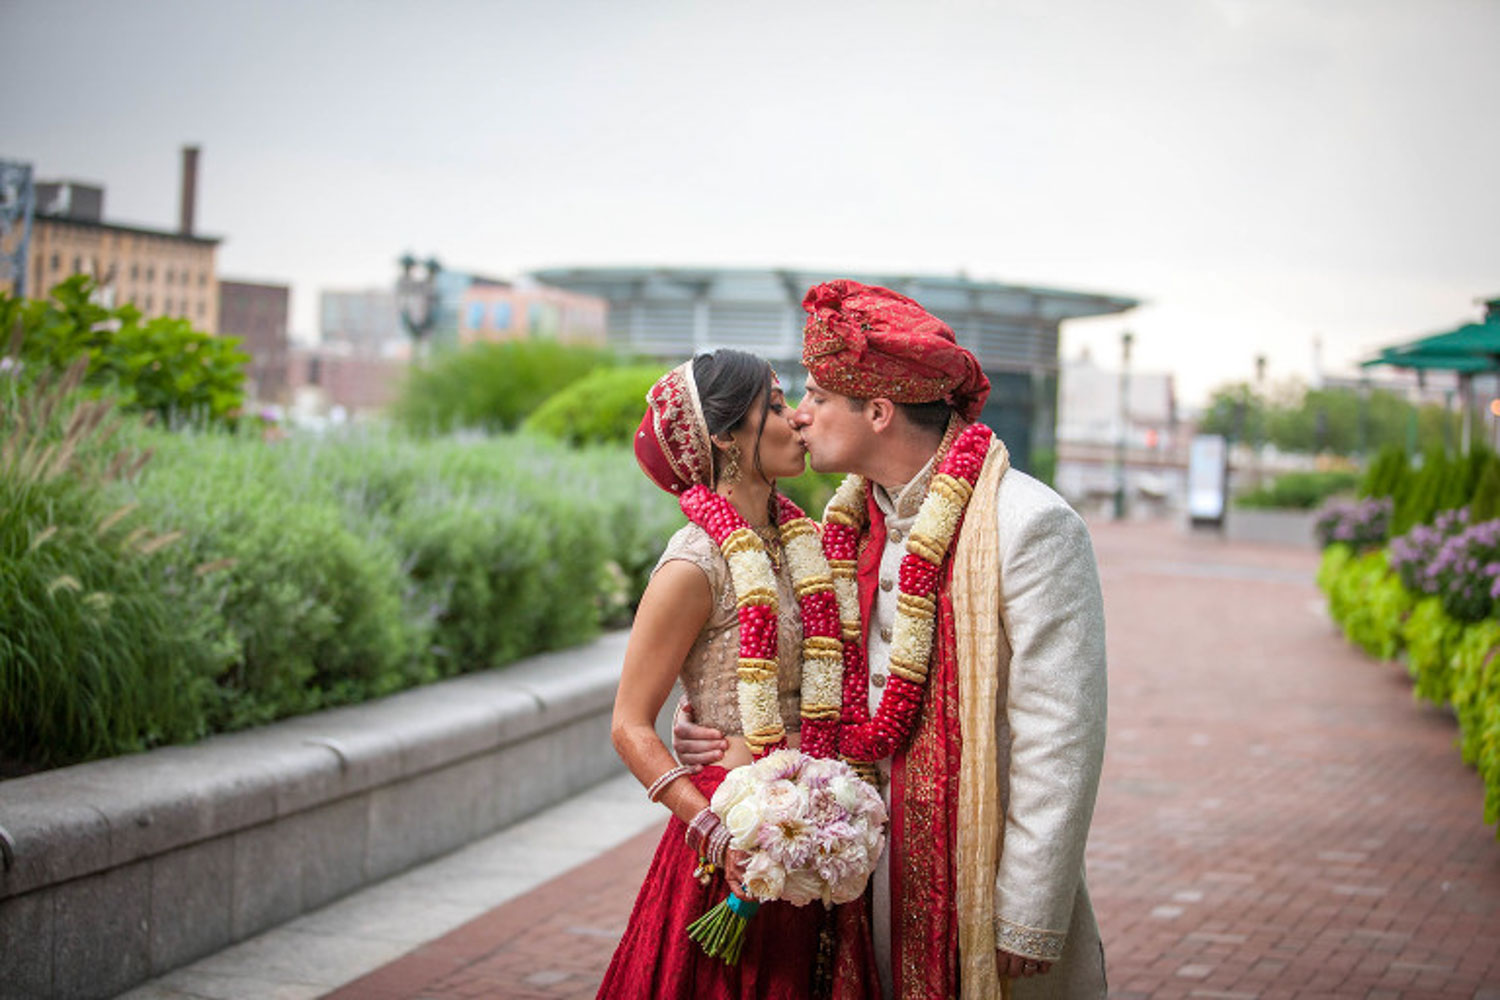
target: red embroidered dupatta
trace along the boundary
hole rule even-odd
[[[957,998],[959,983],[955,861],[961,748],[956,637],[950,592],[951,559],[945,561],[939,581],[935,641],[925,695],[917,726],[907,746],[895,754],[892,763],[890,844],[892,971],[896,998]],[[871,496],[867,497],[868,526],[857,561],[860,613],[868,631],[886,535],[884,516]]]

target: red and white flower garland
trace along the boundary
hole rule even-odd
[[[964,429],[937,469],[909,536],[900,568],[896,618],[892,636],[890,676],[873,719],[868,708],[868,667],[863,646],[855,561],[859,538],[866,525],[866,481],[852,474],[844,480],[824,513],[823,548],[836,590],[843,643],[843,717],[837,752],[851,762],[867,763],[886,758],[906,743],[915,727],[927,679],[935,628],[936,592],[939,575],[985,459],[993,432],[977,422]]]
[[[724,554],[736,590],[739,645],[737,694],[743,734],[756,759],[786,746],[786,733],[780,717],[778,693],[778,595],[770,559],[762,540],[727,499],[699,484],[683,494],[679,503],[686,516],[705,530]],[[819,545],[818,528],[789,498],[778,496],[778,524],[802,618],[801,751],[815,757],[834,757],[837,745],[845,645],[840,639],[840,609],[832,576]]]

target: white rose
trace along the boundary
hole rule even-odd
[[[722,818],[728,810],[755,792],[756,784],[746,768],[736,768],[729,773],[714,792],[709,803],[714,811]]]
[[[786,871],[763,852],[753,856],[747,865],[743,881],[745,887],[752,896],[763,902],[776,900],[781,897],[786,877]]]
[[[780,897],[797,906],[802,906],[823,897],[824,884],[815,872],[805,869],[798,869],[786,873]]]
[[[860,898],[864,891],[869,878],[869,872],[850,872],[847,877],[833,884],[830,888],[830,897],[832,903],[839,904],[848,903]]]
[[[755,847],[757,833],[762,822],[761,806],[756,798],[748,797],[737,803],[723,815],[723,820],[731,833],[731,846],[740,851],[750,850]]]
[[[839,805],[847,812],[851,814],[858,812],[862,801],[857,787],[865,783],[859,778],[851,778],[845,775],[838,775],[830,780],[828,788]]]

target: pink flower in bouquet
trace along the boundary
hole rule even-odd
[[[789,780],[783,779],[774,781],[765,786],[761,794],[764,810],[765,821],[772,824],[789,821],[801,822],[806,820],[809,814],[809,795],[806,789]]]
[[[811,864],[818,847],[817,829],[801,819],[783,819],[761,826],[756,843],[760,849],[788,869],[806,868]]]
[[[798,778],[806,763],[814,759],[805,756],[799,750],[785,749],[772,752],[751,765],[759,779],[764,782],[771,782],[779,780],[789,780]]]
[[[839,803],[838,799],[825,785],[821,788],[815,788],[810,791],[808,816],[810,821],[819,828],[825,828],[835,823],[845,821],[849,815],[847,809]]]

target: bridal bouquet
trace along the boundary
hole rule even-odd
[[[743,882],[751,900],[732,895],[689,926],[689,935],[710,955],[735,965],[741,949],[745,925],[761,903],[781,899],[801,907],[817,899],[830,906],[859,898],[883,850],[886,811],[879,793],[841,760],[811,757],[796,750],[780,750],[730,772],[714,794],[709,805],[731,832],[730,847],[750,855]]]

